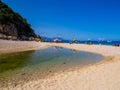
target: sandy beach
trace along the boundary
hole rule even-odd
[[[43,49],[47,48],[51,46],[51,44],[47,43],[40,43],[33,41],[30,42],[26,41],[12,41],[4,40],[0,40],[0,54],[8,53],[17,52],[25,51],[34,50]]]
[[[32,42],[24,41],[14,41],[0,40],[0,54],[2,54],[14,52],[26,51],[31,50],[35,50],[47,48],[53,46],[58,46],[67,48],[72,49],[90,52],[97,53],[102,55],[105,56],[105,59],[98,63],[92,65],[88,65],[83,67],[72,69],[64,72],[56,73],[52,76],[50,76],[45,79],[40,79],[23,84],[20,84],[16,86],[10,86],[3,88],[0,89],[1,90],[41,90],[119,90],[120,88],[120,47],[107,46],[101,45],[93,45],[75,44],[57,43],[43,43],[31,41]]]

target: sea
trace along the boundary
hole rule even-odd
[[[120,45],[120,40],[76,40],[78,44],[87,44],[85,43],[90,42],[97,45],[107,45],[114,46],[115,44]],[[59,40],[57,41],[60,42],[62,41],[64,43],[69,43],[73,41],[74,40],[69,40],[58,37],[55,37]],[[46,42],[53,42],[55,38],[50,38],[42,37],[42,39]]]
[[[87,42],[91,42],[92,44],[101,45],[105,45],[114,46],[115,44],[120,45],[120,41],[77,41],[78,44],[86,44]],[[63,42],[68,43],[71,41],[67,40]]]

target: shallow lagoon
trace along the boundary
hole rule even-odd
[[[35,80],[39,78],[43,78],[52,74],[55,72],[63,71],[71,68],[78,67],[85,65],[94,63],[98,62],[103,59],[103,56],[99,55],[100,54],[91,53],[80,51],[72,50],[64,48],[56,47],[52,47],[47,49],[41,50],[31,51],[15,53],[8,54],[2,55],[0,57],[0,81],[3,83],[9,83],[14,84],[16,82],[22,82],[26,81],[26,82],[31,80]]]

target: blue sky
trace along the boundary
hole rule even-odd
[[[54,37],[62,37],[66,39],[71,39],[76,38],[80,40],[87,39],[97,39],[101,38],[108,39],[115,39],[120,40],[120,1],[118,0],[2,0],[11,7],[14,11],[19,12],[22,16],[26,18],[31,25],[35,32],[40,34],[41,36]]]

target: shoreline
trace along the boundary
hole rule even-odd
[[[104,56],[106,58],[100,62],[94,64],[86,65],[82,67],[78,67],[73,69],[67,70],[65,72],[55,73],[54,75],[50,76],[45,79],[42,79],[26,83],[22,87],[18,85],[19,86],[11,87],[13,86],[8,86],[10,90],[22,89],[27,90],[29,89],[34,90],[40,89],[41,90],[67,90],[65,89],[70,90],[102,90],[100,89],[107,90],[119,90],[120,86],[119,81],[120,83],[120,75],[119,77],[120,71],[119,72],[120,66],[120,48],[118,47],[109,46],[95,45],[91,45],[75,44],[57,43],[44,43],[34,42],[20,41],[11,41],[9,42],[2,40],[2,44],[1,41],[0,39],[0,50],[1,54],[6,53],[10,53],[11,51],[8,50],[13,50],[12,51],[12,52],[33,50],[44,49],[53,46],[57,46],[72,49],[83,51],[91,52],[100,54]],[[13,46],[10,46],[10,49],[8,48],[4,49],[1,48],[5,48],[6,42],[8,46],[8,43]],[[17,47],[12,47],[17,43],[18,44]],[[21,47],[19,47],[19,50],[18,47],[19,46]],[[20,45],[24,45],[22,46],[21,46]],[[4,87],[3,89],[5,89]],[[28,49],[25,49],[26,48]],[[3,53],[2,51],[3,50]]]
[[[35,50],[39,50],[47,48],[54,46],[56,46],[70,49],[74,49],[76,50],[88,52],[100,54],[104,56],[115,55],[120,55],[120,47],[109,46],[105,45],[93,45],[95,44],[91,45],[81,44],[77,44],[61,43],[54,43],[44,42],[28,41],[17,41],[5,40],[1,40],[0,38],[0,54],[12,53],[17,52],[21,52]],[[101,48],[101,50],[96,51],[97,48]],[[110,54],[110,52],[109,53],[106,51],[110,51],[112,50],[113,50]],[[106,50],[103,49],[107,48],[106,49]],[[112,49],[110,50],[111,47]]]

